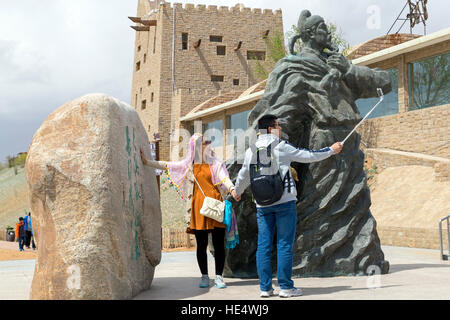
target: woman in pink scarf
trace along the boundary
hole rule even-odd
[[[200,214],[200,210],[205,196],[211,197],[221,201],[230,193],[236,198],[237,196],[225,165],[215,154],[210,148],[211,141],[204,139],[201,134],[195,134],[190,138],[189,145],[188,156],[179,161],[168,162],[164,161],[152,161],[146,159],[142,149],[141,150],[141,157],[144,164],[159,169],[166,170],[171,184],[174,186],[182,198],[191,202],[186,211],[185,219],[188,225],[187,232],[195,234],[197,245],[197,260],[202,276],[199,287],[204,288],[209,288],[209,280],[207,266],[207,255],[208,233],[211,233],[215,252],[215,264],[216,270],[215,287],[220,288],[226,288],[222,275],[224,267],[225,257],[225,225]],[[194,179],[194,175],[205,195],[204,196]]]

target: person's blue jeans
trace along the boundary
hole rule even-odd
[[[19,249],[22,250],[24,249],[25,240],[25,236],[20,236],[18,239],[19,245]]]
[[[292,275],[293,253],[293,245],[296,231],[297,215],[296,204],[294,200],[289,202],[267,207],[257,208],[258,240],[258,244],[256,258],[258,275],[260,280],[260,287],[261,291],[268,291],[272,289],[272,276],[271,257],[274,232],[275,228],[277,232],[277,268],[278,282],[281,289],[293,289]]]

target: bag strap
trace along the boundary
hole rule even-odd
[[[258,148],[256,149],[257,163],[257,168],[264,167],[271,167],[272,163],[272,156],[271,145],[269,145],[265,148]],[[266,164],[262,165],[260,161],[260,156],[259,151],[263,149],[266,149],[266,152],[267,158],[270,158],[269,164]]]
[[[201,191],[205,198],[206,198],[206,196],[203,190],[197,180],[194,173],[193,174],[193,170],[192,169],[192,173],[195,181]]]

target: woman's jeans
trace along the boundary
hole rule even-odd
[[[260,287],[261,291],[268,291],[272,289],[272,276],[271,257],[274,232],[275,228],[277,233],[277,268],[278,282],[281,289],[289,289],[293,288],[292,274],[293,254],[293,244],[296,232],[297,216],[296,204],[294,200],[289,202],[273,206],[257,208],[258,240],[258,244],[256,258],[258,275],[260,280]]]

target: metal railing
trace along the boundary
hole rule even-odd
[[[450,254],[450,215],[449,215],[445,217],[441,219],[440,219],[439,223],[440,241],[440,249],[441,259],[444,260],[449,260]],[[448,254],[444,254],[443,243],[442,223],[442,222],[446,220],[447,222],[447,226],[448,246]]]

